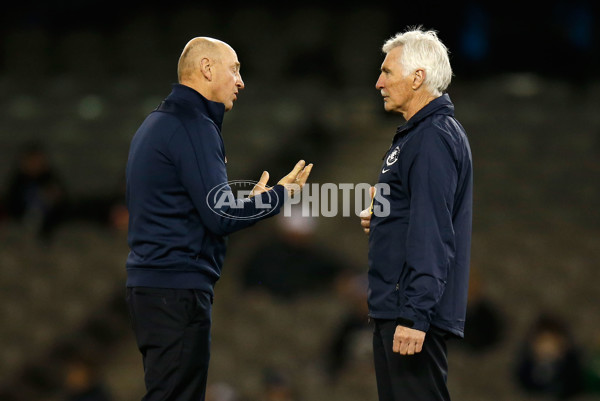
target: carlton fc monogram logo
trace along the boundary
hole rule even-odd
[[[400,152],[400,146],[396,146],[393,150],[388,156],[386,160],[386,166],[390,166],[397,162]]]
[[[388,167],[392,165],[397,162],[400,152],[401,149],[400,146],[396,146],[389,154],[387,158],[385,163],[387,167]],[[389,168],[384,168],[383,168],[381,172],[383,174],[387,173],[391,169]]]

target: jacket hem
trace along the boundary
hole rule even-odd
[[[464,338],[464,328],[454,326],[446,322],[437,321],[433,321],[428,324],[431,326],[460,338]],[[392,320],[396,321],[400,318],[402,318],[395,313],[385,312],[370,312],[369,317],[373,319]],[[413,328],[419,328],[413,326]]]
[[[165,288],[188,289],[197,289],[207,291],[212,295],[214,291],[214,285],[217,280],[210,277],[204,273],[199,271],[187,271],[167,269],[145,268],[127,268],[127,274],[126,287],[144,287]]]

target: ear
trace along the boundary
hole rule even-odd
[[[416,90],[420,88],[424,81],[426,77],[426,73],[425,70],[421,69],[417,69],[414,73],[413,83],[412,86],[413,90]]]
[[[212,81],[212,64],[210,59],[206,58],[202,58],[200,64],[200,69],[203,75],[208,81]]]

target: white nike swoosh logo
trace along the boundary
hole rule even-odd
[[[389,169],[382,169],[381,174],[382,172],[382,174],[387,172],[391,170]]]

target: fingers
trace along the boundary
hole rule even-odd
[[[283,185],[287,190],[289,195],[291,196],[295,193],[301,190],[305,184],[312,170],[313,164],[306,165],[304,160],[300,160],[295,166],[293,170],[287,175],[278,182],[279,185]]]
[[[393,352],[399,353],[401,355],[413,355],[422,351],[422,348],[425,337],[425,333],[418,330],[415,330],[401,326],[397,326],[393,341]]]
[[[393,352],[398,353],[402,355],[406,355],[407,354],[407,350],[408,344],[406,340],[402,340],[395,337],[394,336],[393,345]]]
[[[367,218],[362,218],[362,215],[361,217],[361,225],[365,233],[368,234],[370,233],[370,212],[369,215]],[[360,213],[362,214],[362,212]]]
[[[413,342],[409,342],[408,340],[404,341],[398,340],[394,340],[393,351],[393,352],[398,353],[401,355],[413,355],[421,351],[422,350],[417,351],[417,343]]]
[[[255,196],[266,191],[267,191],[267,183],[269,179],[270,175],[267,171],[263,171],[263,172],[259,180],[252,190],[250,194],[250,197]]]
[[[370,209],[366,209],[362,211],[361,210],[360,216],[359,214],[361,221],[361,226],[363,227],[363,231],[367,234],[371,233],[370,232],[370,226],[371,214]]]
[[[305,165],[305,160],[300,160],[295,166],[291,172],[280,180],[277,184],[284,185],[293,183],[297,184],[299,179],[301,176],[300,174],[304,171]],[[307,172],[309,173],[312,168],[312,164]],[[308,175],[305,177],[308,178]]]
[[[293,169],[288,175],[288,177],[290,177],[292,181],[295,181],[298,177],[298,176],[305,166],[305,161],[303,160],[299,160]]]
[[[256,184],[262,188],[266,188],[266,186],[270,176],[269,175],[268,171],[264,171],[261,176],[258,183]]]
[[[302,188],[306,182],[312,170],[313,164],[311,163],[303,168],[301,172],[298,175],[296,179],[298,185]]]

